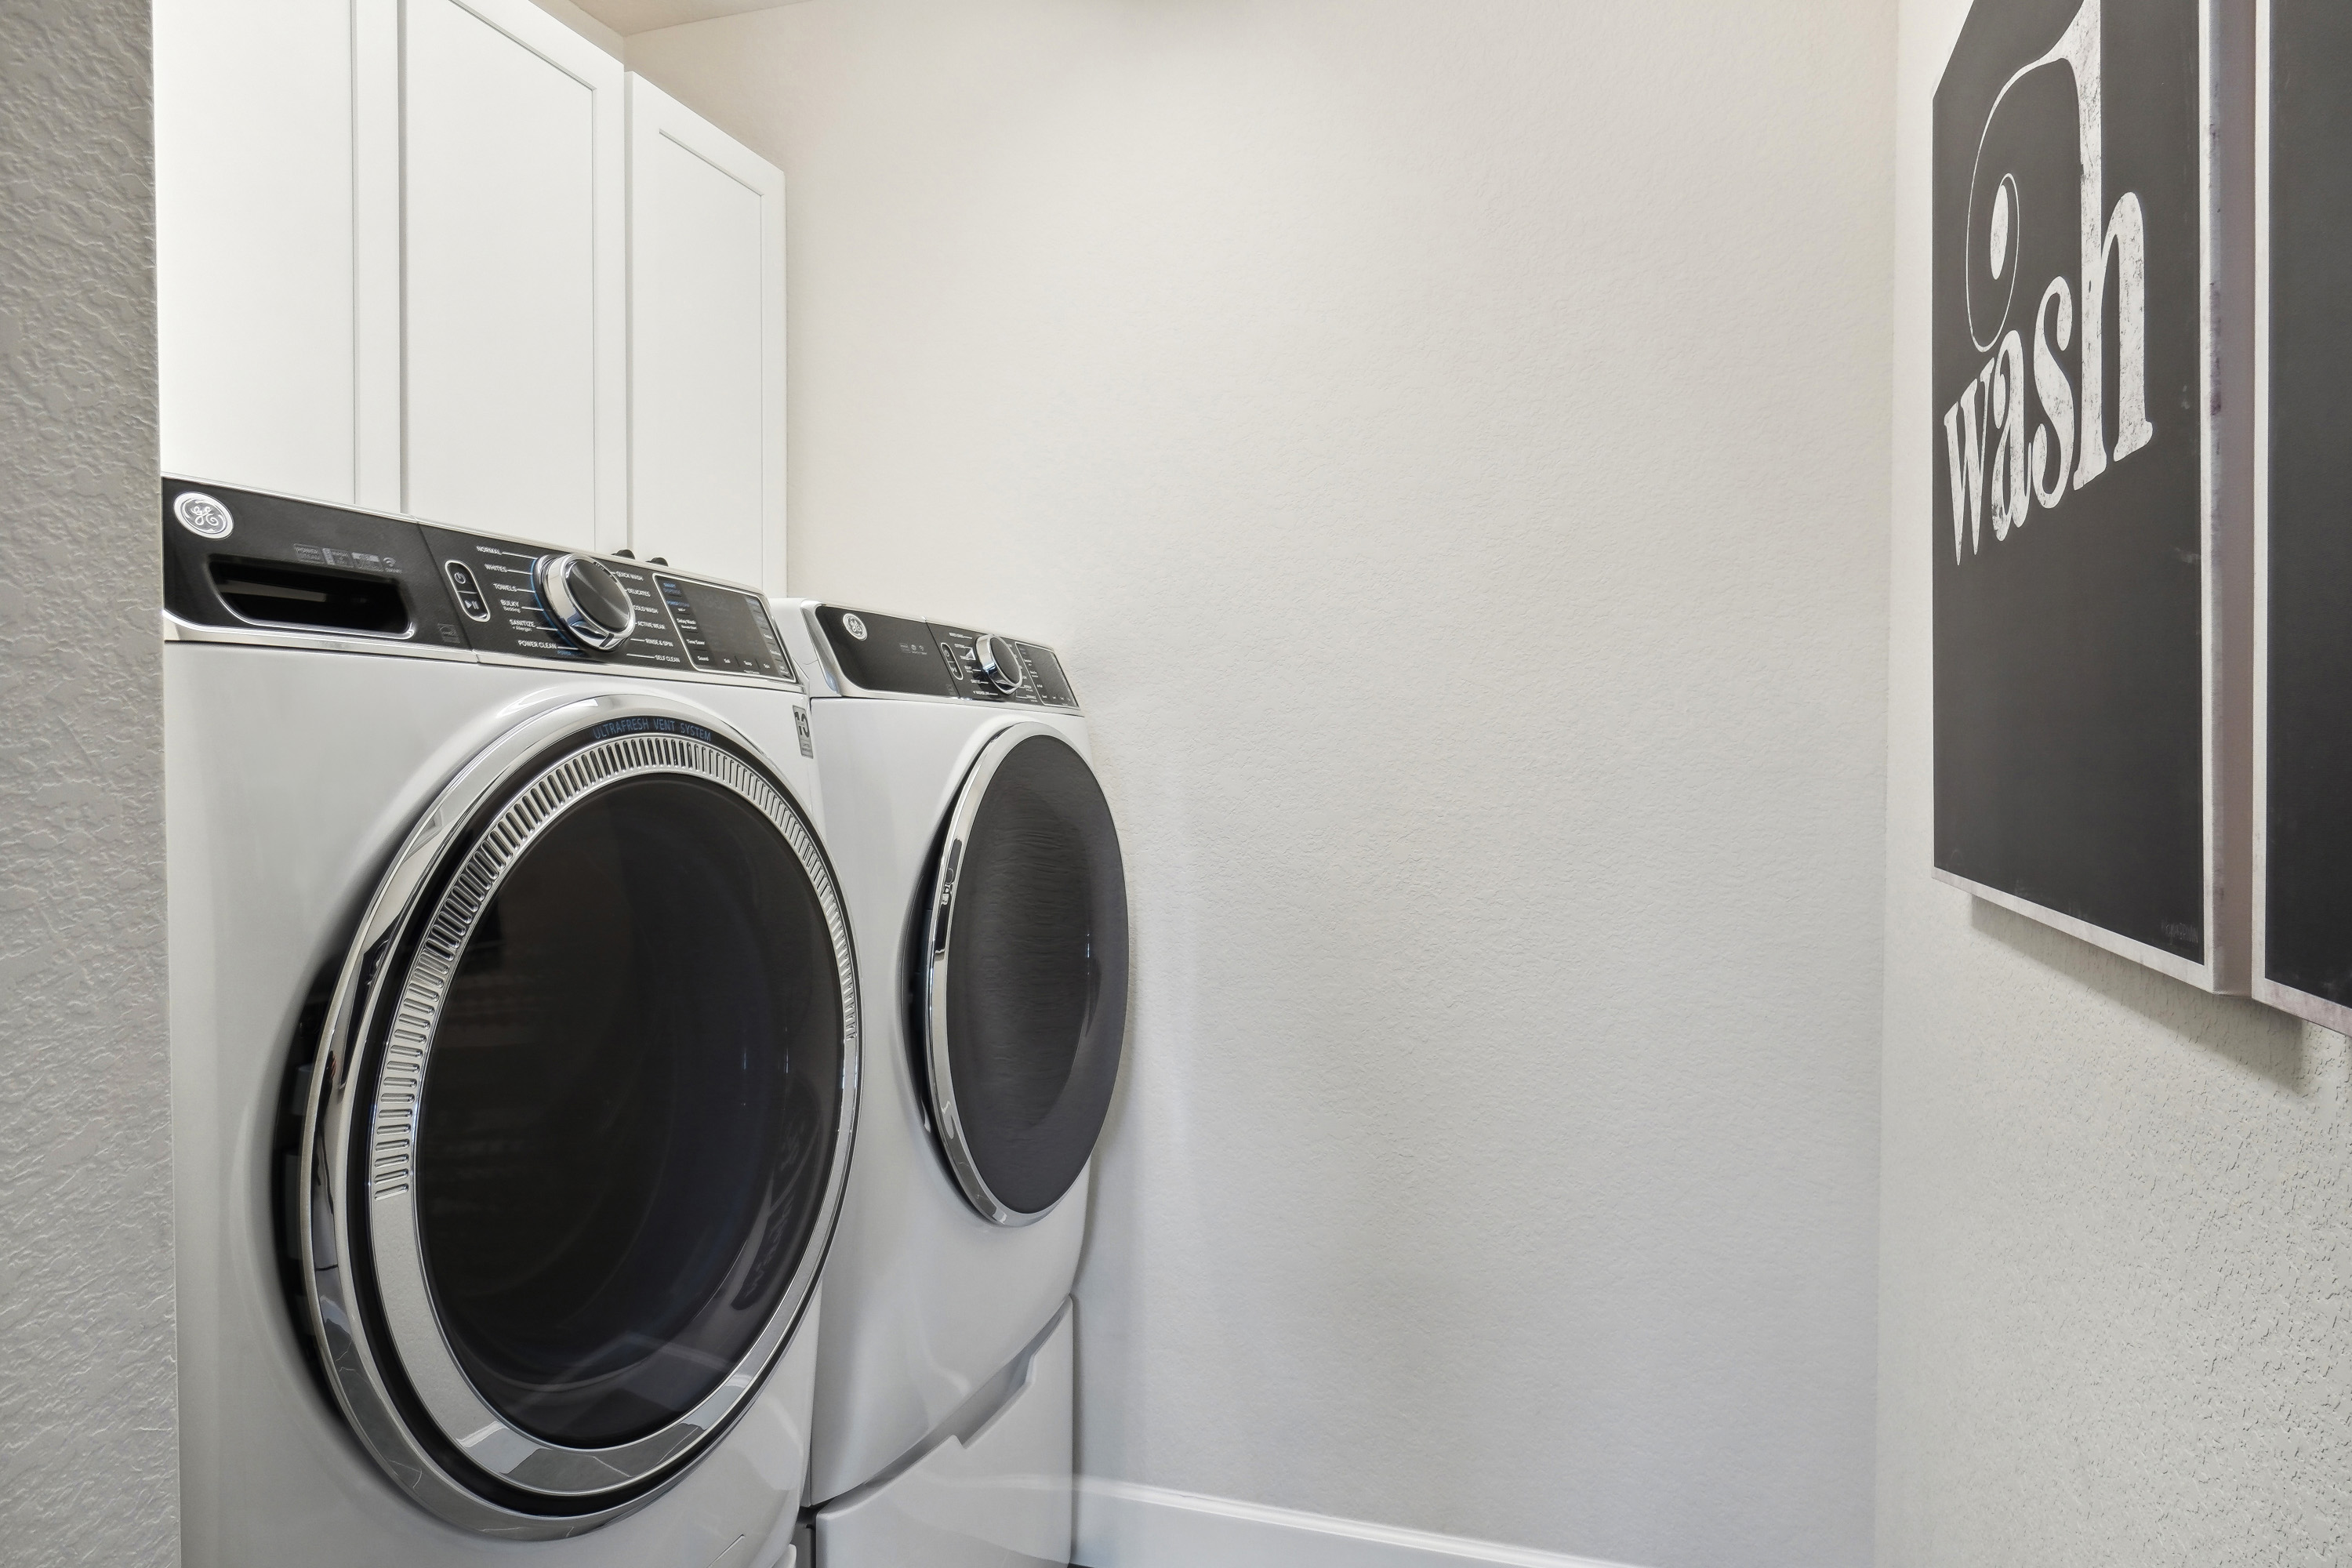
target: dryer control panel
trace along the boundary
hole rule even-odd
[[[166,613],[193,637],[311,647],[322,638],[345,650],[573,666],[611,666],[682,678],[799,685],[763,597],[749,588],[693,576],[658,564],[447,529],[410,520],[218,486],[166,479],[163,491]]]
[[[1044,646],[969,628],[819,604],[813,613],[836,668],[854,692],[1003,703],[1076,710],[1078,702],[1055,653]]]

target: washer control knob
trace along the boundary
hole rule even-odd
[[[605,651],[620,646],[635,627],[635,607],[625,587],[610,569],[593,557],[570,553],[542,555],[534,564],[533,576],[541,598],[565,634],[591,650]]]
[[[1026,675],[1020,656],[1007,639],[991,635],[981,635],[974,641],[975,659],[982,676],[1001,693],[1012,694],[1020,689]]]

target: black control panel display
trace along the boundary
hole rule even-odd
[[[1043,646],[995,637],[995,676],[983,668],[980,647],[983,634],[966,628],[822,605],[815,614],[844,675],[863,689],[1076,710],[1076,698],[1054,651]],[[1008,691],[998,679],[1014,680]]]
[[[930,627],[922,621],[824,605],[816,614],[842,670],[853,683],[866,689],[949,698],[960,695]]]
[[[683,644],[685,653],[698,669],[720,673],[745,674],[793,680],[795,674],[769,616],[764,601],[755,594],[660,574],[655,579],[658,592]]]
[[[1054,650],[1041,645],[1015,643],[1016,647],[1026,664],[1034,690],[1034,699],[1040,705],[1074,710],[1078,706],[1075,692]]]
[[[625,589],[635,618],[629,635],[608,651],[592,651],[558,624],[541,597],[536,567],[560,552],[352,510],[169,479],[163,489],[166,609],[184,623],[224,628],[256,627],[581,665],[795,682],[794,673],[758,595],[620,558],[594,556]]]

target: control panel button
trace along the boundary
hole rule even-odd
[[[1024,663],[1010,640],[984,633],[974,640],[973,647],[975,663],[982,677],[1001,692],[1009,695],[1020,690],[1025,676]]]
[[[463,562],[453,560],[446,562],[445,569],[461,611],[469,618],[478,622],[488,622],[491,616],[488,605],[473,573]]]
[[[564,633],[584,647],[600,652],[613,649],[627,639],[636,624],[636,609],[631,595],[611,570],[592,557],[567,553],[542,556],[534,563],[533,577],[541,600]]]

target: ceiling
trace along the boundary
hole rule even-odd
[[[573,0],[583,12],[625,36],[698,21],[772,8],[793,0]]]

